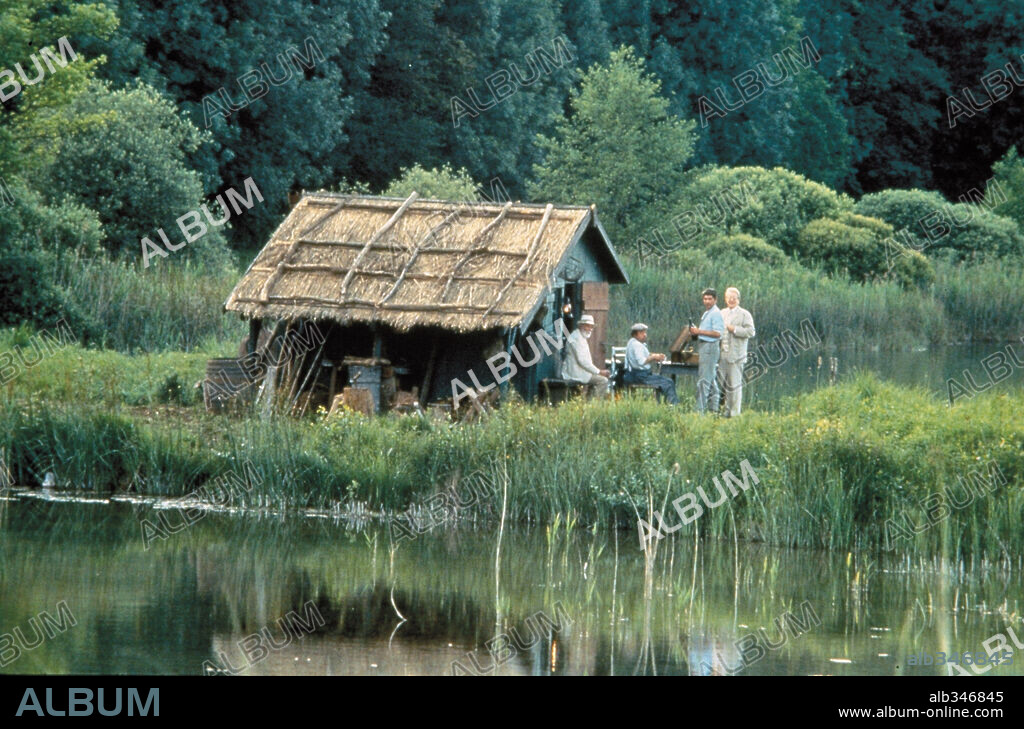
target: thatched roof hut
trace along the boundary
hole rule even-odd
[[[258,255],[228,299],[226,309],[251,317],[329,319],[341,324],[356,322],[385,324],[401,332],[416,326],[436,325],[459,332],[517,326],[531,314],[574,244],[590,231],[609,283],[624,283],[628,280],[592,207],[519,204],[460,204],[418,199],[415,193],[406,199],[316,193],[305,195]]]
[[[415,192],[406,199],[316,192],[304,195],[249,267],[224,306],[251,320],[330,322],[335,327],[372,331],[373,347],[358,356],[401,358],[409,353],[408,342],[398,344],[396,337],[425,336],[437,347],[439,331],[460,335],[460,343],[475,342],[469,349],[479,349],[480,337],[504,337],[507,347],[532,326],[549,329],[563,310],[577,313],[584,305],[600,319],[594,360],[602,359],[608,284],[629,282],[593,207],[511,203],[461,203],[420,199]],[[448,369],[465,371],[466,361]],[[530,377],[546,376],[543,366]],[[396,344],[389,349],[381,336]],[[422,341],[413,348],[424,351]]]

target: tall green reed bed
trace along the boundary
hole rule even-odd
[[[1024,260],[1008,258],[974,265],[956,266],[942,263],[936,266],[936,281],[933,287],[933,294],[945,307],[949,321],[960,330],[961,338],[969,337],[976,340],[1008,340],[1024,335],[1020,315],[1024,308],[1024,287],[1020,284],[1024,276]]]
[[[249,331],[238,317],[224,314],[223,305],[240,275],[238,270],[206,268],[187,261],[160,261],[146,270],[133,264],[69,254],[59,260],[55,279],[82,308],[91,324],[91,340],[102,347],[126,352],[191,351],[214,341],[232,341],[236,346]]]
[[[1011,258],[995,262],[956,265],[936,261],[936,281],[927,290],[905,289],[888,282],[856,284],[789,263],[776,267],[737,259],[709,258],[697,252],[661,264],[641,264],[630,257],[625,258],[631,279],[629,286],[612,286],[611,327],[612,340],[625,342],[631,323],[642,320],[651,326],[654,346],[664,349],[690,317],[696,321],[703,311],[699,293],[709,285],[719,291],[719,305],[724,307],[724,289],[735,285],[742,293],[742,305],[754,313],[759,341],[764,342],[787,328],[799,333],[800,322],[808,318],[825,342],[841,346],[877,346],[890,349],[972,340],[1008,341],[1024,335],[1019,313],[1024,309],[1024,288],[1019,285],[1024,272],[1024,261]],[[893,336],[893,312],[898,312],[898,335]]]
[[[944,307],[926,292],[906,290],[893,283],[855,284],[789,263],[777,267],[730,258],[711,259],[695,253],[692,266],[684,266],[682,260],[660,265],[641,265],[627,258],[631,284],[611,287],[611,331],[613,339],[626,341],[631,323],[641,320],[652,327],[651,339],[656,347],[666,347],[691,317],[696,323],[703,311],[699,293],[709,285],[719,292],[719,306],[724,306],[724,290],[733,285],[741,291],[741,305],[753,312],[760,342],[764,342],[787,329],[799,332],[801,322],[808,318],[824,342],[836,345],[878,346],[895,349],[941,342],[950,339]],[[892,336],[892,312],[900,312],[900,336]]]
[[[659,348],[667,345],[690,316],[696,319],[702,311],[699,293],[707,286],[717,287],[722,304],[726,286],[735,285],[743,292],[743,305],[755,313],[761,342],[788,328],[798,332],[800,323],[808,318],[824,340],[836,345],[863,345],[899,348],[970,339],[1011,340],[1023,334],[1017,314],[1024,308],[1024,290],[1018,285],[1024,265],[1016,259],[959,267],[936,261],[936,282],[927,290],[903,289],[892,283],[856,284],[790,263],[776,266],[733,258],[711,258],[696,250],[683,252],[664,262],[642,264],[630,256],[623,257],[631,277],[630,286],[612,286],[611,333],[613,341],[625,341],[633,321],[644,321],[653,327],[652,343]],[[220,354],[231,355],[247,331],[244,323],[221,308],[240,275],[240,268],[209,269],[187,261],[160,261],[149,269],[104,259],[86,259],[72,252],[60,258],[55,276],[58,285],[67,290],[88,317],[91,343],[122,352],[195,351],[221,342]],[[891,321],[894,310],[900,312],[900,336],[892,336]]]
[[[4,427],[0,440],[18,481],[37,484],[44,470],[54,470],[60,483],[101,491],[130,488],[156,494],[181,495],[248,463],[260,480],[250,492],[236,494],[241,503],[289,509],[357,502],[391,515],[453,488],[465,504],[467,479],[477,471],[498,488],[468,509],[486,522],[500,514],[502,484],[508,488],[508,519],[523,524],[546,524],[569,517],[581,525],[617,523],[635,528],[635,505],[654,492],[657,505],[702,487],[712,501],[717,494],[712,480],[728,469],[739,477],[744,459],[754,468],[760,482],[678,530],[674,537],[742,538],[778,545],[835,549],[883,549],[887,546],[919,556],[967,556],[1016,561],[1024,540],[1024,426],[1017,416],[1024,406],[1024,391],[986,393],[951,408],[924,392],[888,385],[867,375],[847,384],[794,398],[773,413],[750,413],[733,420],[716,420],[638,400],[569,403],[557,408],[510,405],[481,425],[436,424],[417,417],[366,418],[353,414],[302,421],[215,418],[196,414],[194,422],[136,417],[77,407],[7,403],[0,411]],[[958,478],[995,463],[1007,481],[928,529],[931,495],[957,487]],[[907,518],[922,532],[905,539],[885,527],[890,518],[905,528]],[[680,520],[669,504],[664,523],[676,525]],[[638,533],[630,530],[627,543],[639,549]]]

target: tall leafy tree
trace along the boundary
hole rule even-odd
[[[371,82],[366,94],[359,96],[349,130],[352,174],[378,188],[413,163],[434,166],[448,163],[467,168],[478,180],[498,177],[512,194],[523,194],[525,179],[538,155],[531,143],[536,132],[550,130],[554,115],[561,111],[578,57],[563,31],[557,0],[382,0],[389,14],[386,46],[378,55],[371,70]]]
[[[633,48],[637,54],[645,58],[649,56],[656,33],[656,29],[652,16],[652,5],[660,3],[660,0],[601,0],[604,18],[608,24],[610,39],[613,45],[618,46],[626,45]],[[666,93],[671,93],[673,86],[663,81]],[[650,69],[657,74],[656,69]]]
[[[632,43],[647,56],[650,68],[662,82],[675,113],[700,118],[702,130],[696,156],[698,161],[725,164],[785,165],[830,185],[838,185],[851,176],[849,141],[845,130],[846,124],[816,67],[813,50],[799,45],[804,33],[794,0],[700,0],[683,4],[664,0],[650,0],[637,6],[612,0],[606,4],[615,41]],[[791,61],[795,53],[800,63]]]
[[[387,12],[387,22],[383,29],[385,43],[378,48],[369,71],[370,80],[366,89],[356,96],[353,116],[348,124],[348,141],[345,152],[352,175],[379,189],[401,170],[417,163],[434,166],[448,159],[451,122],[449,101],[454,92],[462,92],[475,76],[477,59],[455,29],[444,22],[442,0],[381,0],[381,7]],[[480,15],[453,12],[452,19],[464,20],[476,33],[485,36],[494,32],[495,11],[477,3]],[[491,35],[492,44],[497,35]]]
[[[609,26],[604,16],[600,0],[579,0],[572,2],[562,2],[562,17],[567,36],[577,49],[580,67],[587,68],[596,63],[605,63],[613,48],[610,38]]]
[[[64,136],[56,163],[50,169],[48,187],[67,190],[74,199],[97,212],[103,224],[108,251],[138,260],[143,235],[160,244],[156,229],[163,228],[172,245],[181,242],[182,235],[176,223],[177,218],[199,209],[204,203],[202,181],[198,173],[187,166],[186,155],[198,149],[206,136],[185,115],[180,115],[172,102],[145,84],[136,84],[127,89],[113,90],[97,82],[88,93],[78,98],[66,112],[69,118],[109,111],[104,123]],[[225,262],[223,229],[200,217],[208,232],[189,245],[179,256],[196,256],[206,264],[215,265]],[[207,206],[214,220],[237,219],[230,206],[224,209],[212,200]]]
[[[534,167],[535,181],[529,188],[533,199],[582,204],[595,204],[610,235],[621,246],[630,248],[638,237],[662,220],[678,197],[696,141],[695,122],[678,118],[669,111],[669,102],[661,93],[660,82],[645,70],[644,62],[631,49],[623,48],[612,53],[608,64],[590,67],[583,76],[578,90],[572,90],[569,116],[558,122],[554,136],[539,135],[538,143],[545,153],[544,162]]]
[[[86,56],[82,42],[90,36],[108,36],[117,25],[116,16],[100,4],[63,2],[44,0],[0,0],[0,69],[4,70],[0,91],[6,99],[0,108],[0,176],[12,184],[11,179],[18,176],[29,176],[44,168],[52,159],[63,124],[71,124],[70,132],[96,122],[96,118],[62,118],[62,110],[85,91],[98,66],[105,60],[102,56]],[[58,42],[66,37],[65,46]],[[50,55],[42,54],[44,47]]]
[[[929,156],[934,175],[934,185],[951,199],[956,199],[971,188],[983,186],[993,164],[1014,144],[1019,144],[1024,132],[1024,94],[1011,78],[1024,79],[1024,10],[1019,3],[984,3],[967,0],[917,0],[906,4],[905,13],[911,14],[916,43],[924,54],[943,69],[944,79],[933,104],[942,116],[937,131],[930,139]],[[981,108],[962,112],[974,102]],[[957,107],[950,101],[951,97],[963,106]]]
[[[239,186],[251,175],[267,201],[238,218],[236,230],[248,245],[266,236],[286,208],[288,191],[321,186],[342,177],[348,162],[344,155],[345,125],[354,110],[354,97],[369,81],[367,70],[384,40],[381,33],[386,17],[375,0],[260,0],[228,5],[210,0],[169,3],[152,0],[119,0],[116,5],[123,17],[122,30],[110,45],[122,54],[104,75],[119,84],[138,76],[170,94],[198,128],[211,130],[215,143],[198,148],[189,160],[203,175],[208,194]]]
[[[851,187],[853,182],[852,149],[853,141],[848,132],[848,122],[843,116],[818,65],[831,50],[826,46],[818,47],[819,41],[806,34],[803,18],[798,15],[797,0],[779,0],[788,28],[784,38],[783,57],[796,72],[793,76],[793,102],[790,108],[792,119],[785,152],[786,167],[834,188],[843,189]],[[806,69],[800,64],[813,62],[814,66]],[[799,56],[785,54],[799,49]],[[809,58],[813,49],[818,58]]]
[[[886,187],[930,187],[934,182],[929,156],[931,143],[944,120],[939,98],[946,83],[946,71],[924,51],[925,44],[916,37],[923,29],[911,6],[924,4],[914,0],[891,4],[869,3],[862,0],[801,0],[799,12],[803,19],[805,32],[823,48],[820,69],[830,86],[830,92],[847,120],[849,132],[853,139],[852,160],[857,176],[846,187],[853,192],[870,192]]]
[[[102,57],[86,53],[85,42],[90,36],[108,36],[118,23],[113,13],[101,5],[43,0],[0,0],[0,67],[3,71],[0,88],[5,100],[0,108],[0,182],[3,186],[0,215],[0,324],[11,325],[27,322],[50,327],[63,318],[79,333],[89,328],[82,308],[54,283],[53,268],[58,250],[72,248],[87,254],[97,252],[103,231],[95,212],[64,198],[62,190],[33,190],[54,159],[62,133],[81,133],[103,120],[103,114],[67,114],[70,107],[85,93]]]
[[[537,133],[552,132],[556,116],[561,116],[579,59],[578,52],[564,33],[557,0],[502,0],[499,20],[500,37],[487,74],[480,77],[475,84],[497,104],[464,124],[481,135],[481,163],[474,168],[477,178],[487,180],[498,176],[513,194],[522,194],[533,166],[541,160],[541,150],[533,144]],[[495,84],[506,76],[511,77],[510,88],[503,91],[509,95],[499,101],[488,91],[492,85],[501,96],[503,90]],[[454,144],[455,160],[461,159],[462,142]]]

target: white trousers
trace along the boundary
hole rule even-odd
[[[587,385],[591,396],[604,397],[608,395],[609,391],[609,378],[598,374],[593,374],[588,382],[577,382],[577,384],[582,384]]]
[[[724,415],[731,417],[739,416],[741,409],[744,363],[740,362],[730,363],[723,360],[719,364],[719,374],[720,384],[725,396]]]

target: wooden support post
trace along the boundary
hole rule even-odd
[[[470,388],[467,392],[471,404],[475,412],[470,414],[468,419],[486,419],[488,413],[485,407],[481,403],[476,391]]]
[[[424,405],[429,399],[431,381],[439,348],[438,339],[436,335],[433,340],[424,378],[420,390],[423,399],[422,401]]]
[[[373,334],[373,345],[372,356],[374,359],[378,359],[382,358],[382,338],[379,330],[375,324],[372,326]]]
[[[262,319],[258,318],[250,319],[249,326],[249,337],[246,355],[252,355],[257,350],[258,344],[258,340],[262,326]]]
[[[339,366],[336,362],[332,361],[329,390],[329,395],[328,402],[333,404],[336,391],[336,383]]]

